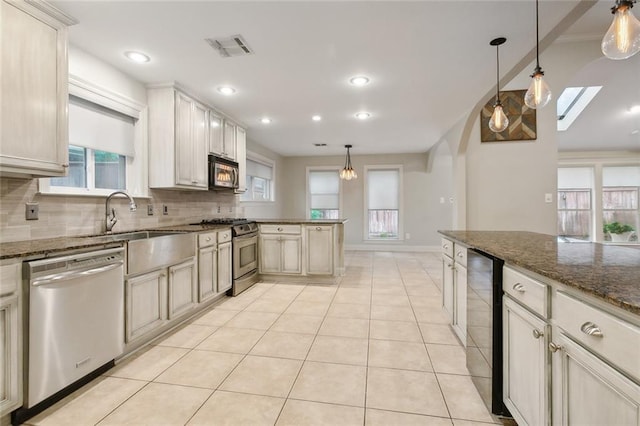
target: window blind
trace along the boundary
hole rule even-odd
[[[339,209],[339,190],[340,184],[338,172],[334,170],[329,171],[309,171],[309,188],[311,209]]]
[[[399,210],[399,170],[369,170],[367,174],[368,206],[369,210]]]
[[[134,118],[75,96],[69,96],[69,144],[97,150],[111,152],[130,157],[134,157]]]
[[[246,167],[246,175],[251,176],[258,177],[269,180],[272,180],[273,175],[273,171],[272,167],[256,161],[247,158]]]

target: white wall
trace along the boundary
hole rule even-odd
[[[341,216],[349,220],[345,226],[345,241],[348,247],[366,249],[383,245],[390,250],[434,248],[439,245],[438,229],[451,229],[452,206],[448,201],[452,194],[452,183],[451,160],[447,147],[444,145],[435,151],[430,172],[427,172],[427,154],[352,155],[352,163],[359,177],[355,180],[342,182],[342,200],[343,210]],[[402,212],[404,233],[409,233],[411,238],[405,241],[378,243],[364,241],[364,165],[403,165],[403,201]],[[306,169],[311,166],[334,166],[338,169],[343,168],[344,156],[326,156],[324,157],[284,157],[284,204],[282,214],[282,218],[306,218]],[[440,203],[441,196],[445,201],[444,205]]]

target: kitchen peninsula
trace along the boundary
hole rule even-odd
[[[639,424],[640,417],[640,250],[630,247],[589,243],[559,243],[556,236],[514,231],[439,231],[443,236],[443,307],[450,306],[452,326],[467,347],[467,365],[470,365],[469,348],[479,350],[486,359],[493,359],[493,374],[503,374],[498,389],[504,403],[518,424]],[[498,323],[493,326],[494,352],[501,351],[501,357],[491,356],[491,347],[477,343],[476,318],[489,311]],[[477,274],[484,272],[474,264],[481,257],[494,260],[493,289],[477,288]],[[482,299],[494,301],[481,313]],[[447,306],[446,294],[451,294],[453,299]],[[495,265],[505,265],[496,271]]]

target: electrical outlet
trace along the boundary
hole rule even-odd
[[[220,213],[221,211],[221,210],[220,206],[217,206],[217,213]]]
[[[148,204],[147,207],[147,213],[149,216],[153,216],[154,214],[154,206],[152,204]]]
[[[38,220],[39,216],[39,204],[36,202],[28,202],[26,203],[25,216],[26,220]]]
[[[405,233],[405,238],[406,240],[410,240],[411,238],[411,234],[409,233]]]
[[[552,203],[553,201],[553,195],[550,193],[545,193],[545,203]]]
[[[167,215],[169,214],[168,207],[167,205],[163,205],[163,215]]]

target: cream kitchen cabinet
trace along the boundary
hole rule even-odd
[[[222,153],[222,156],[230,159],[237,162],[237,125],[229,120],[225,119],[223,125],[223,143],[224,149]]]
[[[209,153],[222,157],[226,156],[224,142],[224,119],[220,114],[210,109],[208,118],[209,122],[208,128],[209,134]]]
[[[1,64],[0,143],[0,176],[30,177],[63,176],[68,172],[68,85],[67,26],[75,24],[74,20],[45,2],[7,1],[1,0],[0,5],[0,21],[2,60]]]
[[[134,341],[167,323],[168,319],[167,288],[168,290],[168,273],[166,268],[129,278],[125,282],[125,334],[127,343]]]
[[[231,246],[231,230],[225,230],[223,231],[214,231],[201,233],[198,238],[199,244],[198,266],[199,298],[200,303],[210,300],[232,287],[232,278],[231,273],[232,269]]]
[[[233,281],[232,268],[232,244],[230,240],[219,244],[218,247],[218,293],[226,292],[227,290],[231,289]]]
[[[442,252],[443,276],[442,305],[449,317],[452,328],[462,343],[466,346],[466,321],[467,299],[467,287],[466,248],[447,239],[441,239]]]
[[[333,226],[329,225],[305,225],[306,247],[306,271],[308,275],[332,275],[334,271],[334,253]]]
[[[21,406],[23,400],[22,383],[22,364],[23,360],[22,353],[22,323],[21,262],[16,259],[11,259],[0,264],[0,352],[2,356],[0,360],[0,414],[8,413]]]
[[[153,87],[148,89],[149,119],[149,184],[151,188],[168,189],[184,189],[207,190],[208,186],[209,108],[172,86],[170,87]]]
[[[260,260],[259,265],[260,273],[265,274],[302,274],[302,233],[301,225],[283,225],[260,225],[260,236],[259,240],[260,250]]]
[[[169,319],[171,320],[184,314],[195,308],[198,303],[197,272],[195,260],[193,258],[186,261],[168,268],[169,279],[168,284]]]
[[[238,187],[236,191],[238,193],[244,193],[246,189],[246,130],[240,127],[237,127],[236,132],[236,160],[238,163]]]

